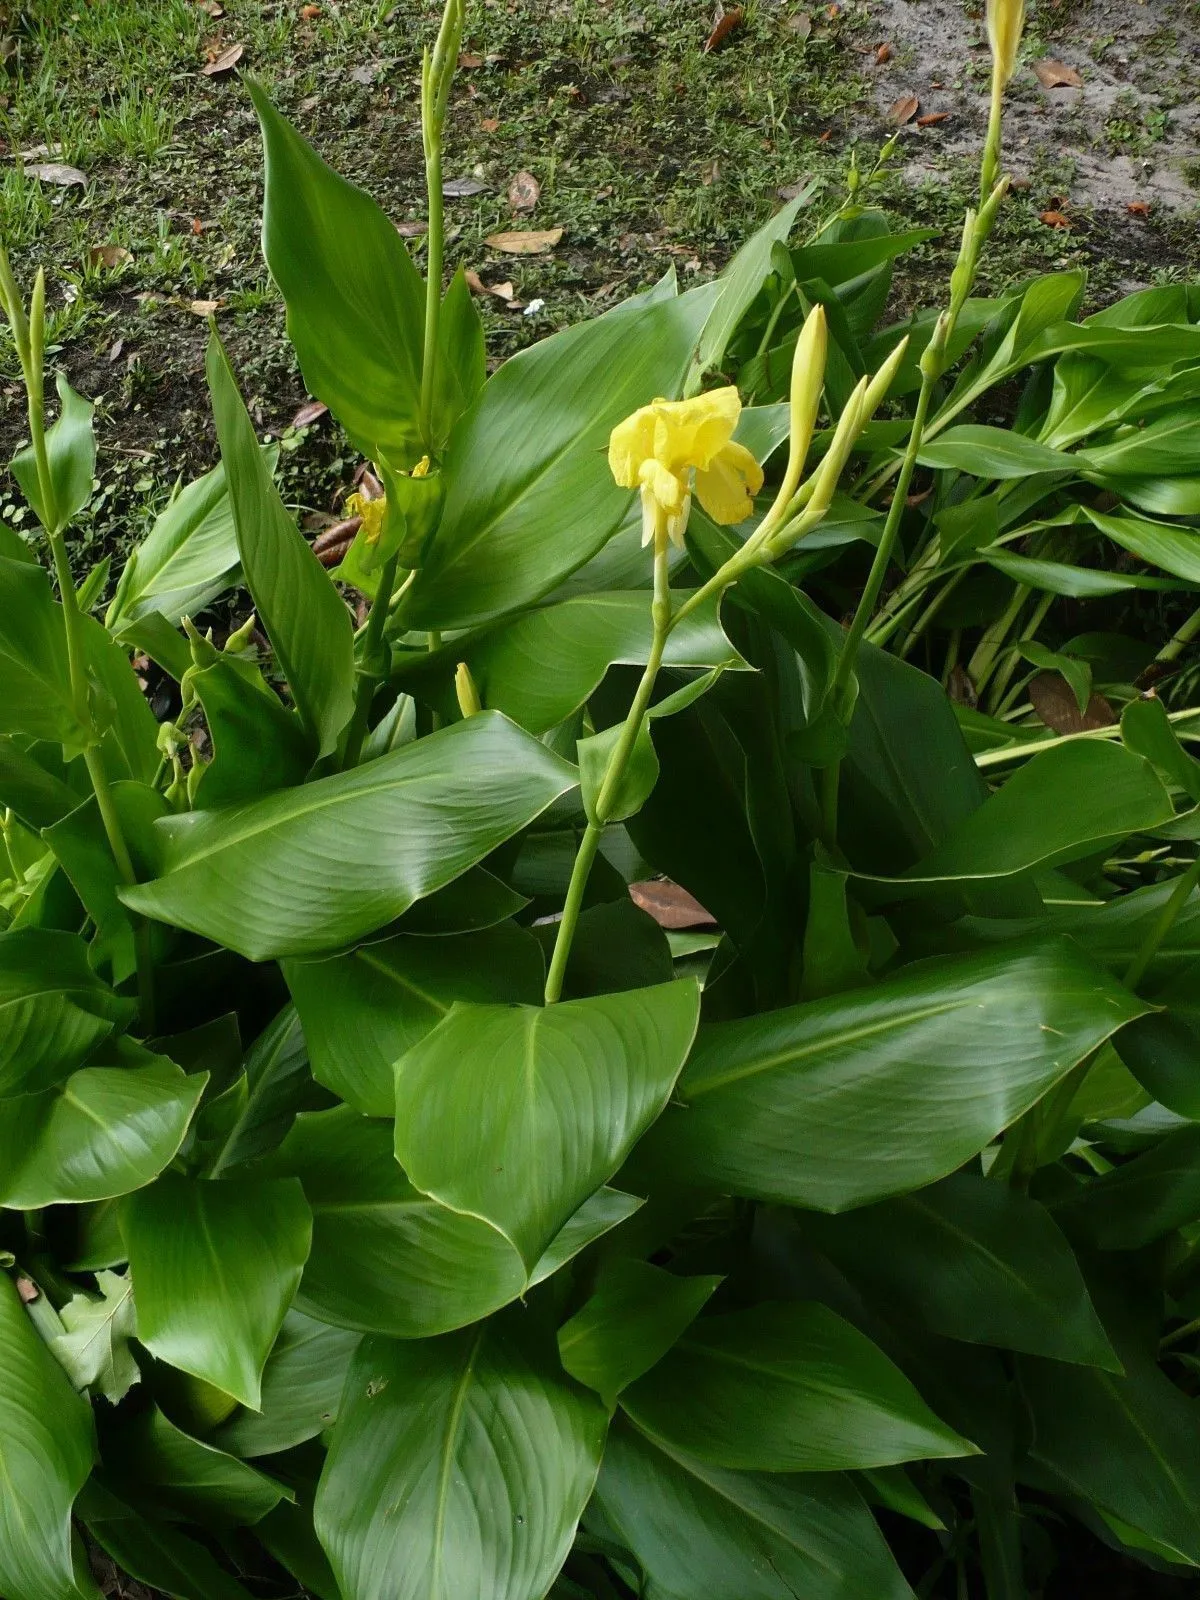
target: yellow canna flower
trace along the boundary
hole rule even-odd
[[[1025,0],[987,0],[987,31],[996,74],[1001,86],[1007,85],[1014,73],[1017,55],[1025,23]]]
[[[382,496],[370,499],[356,493],[349,496],[345,503],[345,509],[349,517],[357,516],[362,519],[362,535],[366,543],[372,546],[378,544],[381,537],[387,505],[386,497]]]
[[[644,545],[661,533],[682,547],[693,489],[703,508],[718,524],[733,525],[745,520],[753,510],[752,496],[762,487],[763,471],[751,453],[731,439],[742,408],[736,389],[728,386],[681,402],[658,399],[634,413],[612,431],[608,461],[615,480],[621,487],[641,489]]]

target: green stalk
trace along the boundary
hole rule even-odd
[[[362,662],[356,686],[354,711],[347,735],[341,764],[344,771],[358,764],[368,728],[370,709],[385,671],[383,644],[385,627],[398,566],[398,554],[394,554],[384,563],[363,635]]]
[[[1177,659],[1183,651],[1200,633],[1200,608],[1198,608],[1183,623],[1168,642],[1160,649],[1154,660],[1159,663],[1170,663]]]
[[[619,738],[609,760],[594,809],[594,816],[588,820],[574,863],[545,986],[545,1004],[553,1004],[559,1000],[588,881],[610,813],[650,703],[671,628],[671,604],[669,588],[669,544],[661,527],[655,539],[654,576],[654,597],[652,605],[652,641],[645,669]]]
[[[442,147],[445,118],[463,27],[463,0],[447,0],[432,56],[427,50],[422,67],[422,127],[428,214],[426,299],[420,411],[420,429],[425,445],[433,450],[432,418],[435,375],[437,368],[444,248],[444,217]]]

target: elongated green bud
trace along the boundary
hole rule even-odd
[[[35,388],[39,389],[44,367],[45,320],[45,296],[46,290],[44,269],[39,268],[35,280],[30,302],[29,325],[29,348],[30,370]]]
[[[813,476],[813,486],[804,521],[811,527],[826,514],[848,457],[866,419],[865,403],[871,380],[864,376],[853,391],[843,410],[827,453]]]
[[[481,698],[466,662],[460,662],[456,668],[455,681],[456,694],[461,715],[465,719],[478,714],[483,710]]]
[[[861,427],[872,418],[887,395],[906,354],[909,340],[907,334],[893,350],[868,385],[865,396]]]
[[[814,431],[823,390],[828,348],[828,334],[826,314],[823,305],[818,304],[811,310],[803,325],[797,343],[792,366],[790,397],[790,437],[788,467],[775,503],[782,508],[790,502],[799,483]]]
[[[1025,0],[987,0],[987,30],[996,76],[1002,88],[1008,84],[1014,73],[1025,22]]]

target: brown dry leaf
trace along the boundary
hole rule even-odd
[[[946,688],[950,699],[956,703],[974,708],[979,701],[974,684],[962,663],[953,666],[948,678]]]
[[[896,100],[887,112],[887,119],[895,125],[900,126],[906,124],[915,117],[919,109],[919,100],[917,96],[911,95],[905,95]]]
[[[1070,220],[1061,210],[1049,209],[1040,213],[1039,221],[1050,227],[1061,229],[1070,229],[1072,225]]]
[[[201,9],[214,19],[220,19],[225,15],[224,7],[219,0],[201,0]]]
[[[481,130],[489,134],[495,133],[500,128],[500,119],[495,117],[481,119]]]
[[[875,63],[878,65],[883,65],[890,61],[893,57],[894,52],[890,43],[884,42],[877,47],[875,54]]]
[[[503,232],[488,236],[484,242],[492,249],[503,253],[524,256],[550,253],[563,238],[563,227],[546,230],[538,230]]]
[[[200,70],[201,75],[212,77],[222,76],[232,71],[243,57],[245,48],[243,44],[237,43],[226,48],[205,63]]]
[[[1054,672],[1042,672],[1033,677],[1028,687],[1030,701],[1045,726],[1058,734],[1076,734],[1113,725],[1117,719],[1111,703],[1101,694],[1093,693],[1082,717],[1073,690],[1059,674]]]
[[[1065,86],[1080,87],[1082,83],[1081,76],[1075,68],[1053,59],[1046,58],[1033,63],[1033,70],[1040,83],[1047,89]]]
[[[321,417],[327,414],[328,408],[325,403],[314,400],[310,400],[300,407],[291,420],[291,427],[297,429],[305,427],[310,425]]]
[[[943,111],[928,113],[916,118],[915,126],[922,128],[938,124],[948,119],[951,115],[951,111],[943,110]]]
[[[322,9],[319,4],[306,4],[301,7],[300,14],[301,19],[306,20],[313,20],[321,15]]]
[[[464,275],[465,280],[471,292],[477,295],[482,295],[488,292],[478,273],[473,269],[465,269]]]
[[[91,247],[88,252],[89,263],[93,266],[113,269],[134,259],[131,251],[122,245],[107,244]]]
[[[508,194],[509,205],[514,212],[529,211],[536,207],[541,194],[540,183],[534,175],[525,169],[516,174],[509,185]]]
[[[668,879],[659,879],[632,883],[629,887],[630,897],[639,908],[648,913],[662,928],[675,930],[718,927],[716,920],[685,888]]]
[[[1138,200],[1127,203],[1127,211],[1129,215],[1145,218],[1149,216],[1150,212],[1150,202],[1143,200]]]
[[[205,317],[215,314],[223,305],[223,301],[207,299],[198,299],[187,302],[187,309],[196,316]]]
[[[45,183],[61,187],[86,186],[87,176],[82,170],[67,164],[56,162],[39,162],[24,166],[24,176],[36,178]]]
[[[803,10],[792,14],[786,19],[785,26],[801,38],[806,39],[811,36],[813,25],[811,15]]]
[[[739,5],[722,11],[715,22],[703,48],[703,53],[708,53],[716,49],[744,24],[745,15],[744,8]]]
[[[124,350],[125,342],[123,338],[118,338],[108,352],[107,356],[107,360],[110,365],[119,360]]]
[[[321,531],[311,544],[312,551],[325,568],[334,568],[343,560],[362,524],[362,516],[355,516],[332,524]]]
[[[459,70],[474,70],[480,68],[484,65],[484,58],[478,55],[467,53],[460,53],[457,62]]]
[[[428,224],[424,221],[402,221],[395,225],[397,233],[402,237],[409,238],[422,236],[428,232]]]
[[[818,142],[829,142],[832,136],[832,127],[823,131],[818,137]]]

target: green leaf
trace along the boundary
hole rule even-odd
[[[459,417],[470,408],[486,382],[487,372],[483,326],[462,267],[458,267],[443,298],[439,324],[439,357],[435,369],[431,447],[441,455]]]
[[[1025,660],[1044,671],[1058,673],[1072,690],[1081,719],[1085,714],[1091,698],[1092,686],[1092,667],[1090,663],[1076,656],[1051,650],[1034,639],[1021,642],[1020,651]]]
[[[92,1537],[126,1574],[176,1600],[251,1600],[248,1592],[219,1564],[205,1547],[162,1521],[139,1514],[96,1483],[89,1484],[81,1501],[80,1515]]]
[[[299,1183],[289,1179],[199,1181],[168,1173],[126,1201],[121,1220],[137,1299],[140,1341],[158,1358],[209,1383],[252,1409],[259,1409],[263,1367],[296,1291],[311,1244],[311,1215]]]
[[[966,958],[927,960],[867,989],[703,1029],[670,1108],[638,1154],[653,1171],[748,1196],[835,1212],[913,1190],[951,1173],[977,1153],[1122,1025],[1149,1009],[1097,968],[1070,940],[1055,940]]]
[[[116,995],[89,967],[87,946],[75,934],[30,928],[0,933],[0,1097],[35,1093],[67,1078],[98,1043],[133,1017],[134,1005]]]
[[[911,1600],[911,1593],[861,1497],[846,1478],[835,1474],[775,1476],[724,1471],[648,1440],[623,1420],[611,1429],[595,1499],[607,1522],[632,1552],[646,1575],[645,1600],[799,1600]]]
[[[1084,514],[1097,529],[1116,544],[1143,560],[1191,584],[1200,584],[1200,538],[1195,529],[1134,516],[1123,509],[1120,515],[1097,510],[1085,503],[1082,507]]]
[[[262,127],[266,172],[263,217],[263,252],[286,303],[288,336],[296,350],[308,391],[326,403],[365,456],[386,456],[394,466],[408,468],[420,453],[419,414],[425,292],[423,283],[392,223],[369,196],[333,172],[275,109],[258,84],[247,83]]]
[[[307,1506],[283,1501],[255,1527],[255,1537],[303,1586],[306,1593],[320,1600],[343,1600],[313,1527],[311,1511]]]
[[[354,709],[353,627],[346,606],[282,503],[222,347],[215,334],[209,343],[206,366],[222,460],[225,466],[239,553],[246,583],[302,718],[323,756],[332,752]]]
[[[185,1518],[220,1530],[257,1523],[289,1493],[284,1487],[249,1465],[178,1428],[157,1407],[127,1416],[124,1412],[105,1440],[106,1475],[117,1492],[137,1507],[146,1507],[176,1520],[182,1511]]]
[[[691,979],[666,985],[539,1008],[457,1004],[445,1020],[401,1059],[396,1070],[396,1156],[417,1188],[456,1211],[484,1219],[512,1242],[530,1271],[572,1214],[615,1173],[638,1138],[662,1111],[695,1034],[700,994]]]
[[[262,1031],[245,1058],[245,1101],[214,1157],[210,1171],[214,1178],[226,1169],[273,1150],[285,1136],[298,1112],[310,1108],[314,1093],[305,1036],[295,1009],[289,1005]]]
[[[61,1308],[59,1315],[66,1331],[51,1340],[51,1348],[78,1390],[91,1388],[115,1405],[140,1379],[140,1373],[129,1346],[137,1331],[131,1278],[103,1269],[95,1275],[99,1297],[79,1292]]]
[[[1002,1183],[962,1172],[917,1193],[833,1217],[811,1216],[804,1220],[805,1235],[880,1306],[946,1336],[1119,1371],[1119,1364],[1093,1307],[1072,1250],[1046,1209]]]
[[[1107,478],[1117,480],[1127,475],[1138,476],[1192,474],[1196,464],[1194,441],[1200,414],[1193,406],[1178,410],[1140,426],[1120,430],[1117,438],[1111,443],[1092,446],[1078,453],[1079,462]]]
[[[639,725],[633,746],[613,796],[606,806],[603,822],[627,820],[640,810],[655,787],[661,769],[652,734],[654,724],[660,719],[675,716],[704,696],[718,682],[722,669],[715,668],[649,706]],[[603,790],[610,762],[623,734],[624,722],[617,722],[600,732],[578,740],[576,750],[579,767],[581,796],[588,819],[596,819],[598,802]]]
[[[47,571],[25,560],[0,556],[0,732],[70,744],[78,739],[80,732],[70,684],[62,612],[53,596]]]
[[[975,1453],[974,1446],[939,1421],[899,1369],[864,1335],[822,1304],[793,1302],[765,1304],[695,1322],[653,1371],[625,1392],[620,1403],[642,1432],[670,1453],[683,1452],[713,1465],[757,1472],[823,1472],[888,1465],[912,1459],[955,1457]]]
[[[190,929],[255,960],[320,953],[359,939],[391,921],[419,899],[446,885],[534,819],[573,784],[575,770],[497,713],[482,713],[363,766],[229,810],[196,813],[162,822],[164,873],[158,880],[123,891],[122,899],[137,912]]]
[[[300,784],[316,759],[316,745],[297,713],[286,708],[256,670],[250,676],[223,654],[208,667],[188,673],[187,684],[201,704],[215,751],[199,782],[194,804],[203,809],[241,804],[272,791]]]
[[[9,736],[0,736],[0,804],[12,810],[31,830],[38,831],[58,821],[79,805],[81,797],[64,781],[66,769],[42,746],[30,747]]]
[[[725,268],[720,278],[721,294],[705,322],[699,341],[696,357],[697,379],[702,373],[721,366],[728,345],[744,316],[774,270],[772,262],[773,245],[788,240],[799,211],[812,196],[817,186],[815,179],[807,184],[742,246]]]
[[[602,1278],[595,1292],[557,1334],[563,1368],[580,1382],[595,1390],[612,1410],[621,1391],[652,1368],[664,1356],[689,1323],[693,1321],[723,1280],[718,1277],[681,1277],[662,1270],[645,1261],[616,1261]]]
[[[207,1082],[207,1073],[185,1075],[173,1062],[119,1041],[121,1048],[80,1069],[57,1088],[0,1102],[0,1207],[25,1210],[53,1204],[77,1204],[122,1196],[153,1181],[178,1153]]]
[[[440,939],[403,935],[319,961],[285,961],[284,974],[303,1024],[315,1076],[341,1098],[369,1116],[392,1116],[395,1104],[395,1063],[446,1016],[456,1001],[537,1003],[545,980],[542,952],[531,934],[508,921],[493,928]]]
[[[989,564],[1016,582],[1050,593],[1078,599],[1098,598],[1135,589],[1172,592],[1180,588],[1177,582],[1129,573],[1118,573],[1088,568],[1001,551],[988,551],[983,554]]]
[[[1092,1180],[1077,1194],[1070,1195],[1055,1213],[1073,1233],[1078,1230],[1101,1250],[1132,1250],[1141,1248],[1200,1217],[1200,1127],[1182,1127],[1143,1154]]]
[[[622,308],[556,334],[511,358],[489,380],[477,403],[456,429],[444,465],[448,490],[442,521],[429,558],[398,609],[399,626],[409,628],[456,628],[483,621],[538,599],[596,553],[624,523],[634,497],[613,483],[605,454],[612,428],[641,405],[679,392],[698,333],[718,290],[708,285],[678,297]]]
[[[290,1449],[327,1430],[336,1419],[346,1375],[360,1339],[359,1333],[318,1322],[293,1309],[289,1310],[262,1374],[261,1412],[242,1409],[218,1430],[213,1441],[221,1449],[242,1457],[262,1456]]]
[[[45,443],[49,464],[49,502],[45,499],[37,468],[37,459],[32,445],[27,446],[12,460],[11,467],[24,495],[44,528],[56,533],[64,529],[87,504],[91,496],[96,457],[96,447],[93,428],[93,405],[71,388],[64,374],[55,375],[60,405],[60,416],[46,432]]]
[[[362,1600],[541,1600],[568,1554],[580,1514],[592,1490],[603,1449],[606,1417],[599,1402],[563,1377],[551,1352],[527,1351],[509,1327],[492,1323],[434,1340],[404,1343],[369,1338],[356,1356],[315,1504],[315,1523],[343,1594]]]
[[[1127,703],[1121,714],[1121,734],[1124,745],[1136,754],[1151,762],[1194,801],[1200,802],[1200,763],[1184,750],[1162,702],[1151,692]]]
[[[1078,471],[1080,465],[1071,454],[1056,450],[1006,428],[972,424],[963,424],[949,429],[925,443],[918,458],[923,465],[941,469],[953,469],[981,478],[1006,480],[1023,478],[1042,473],[1062,473]]]

